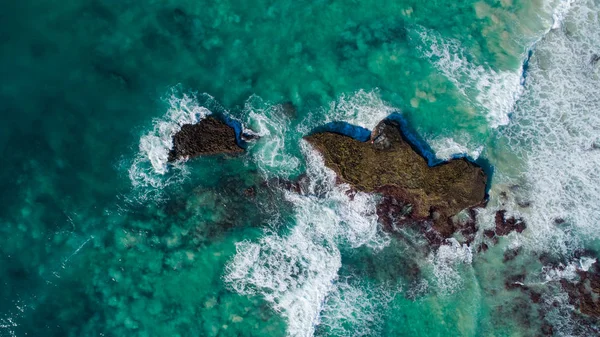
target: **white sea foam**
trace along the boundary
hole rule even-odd
[[[335,336],[347,336],[357,337],[378,335],[380,328],[384,321],[383,312],[396,295],[401,292],[400,288],[387,285],[381,286],[366,285],[350,283],[345,280],[336,283],[334,288],[329,295],[326,303],[321,315],[321,324],[327,327],[328,333]]]
[[[447,137],[441,138],[434,138],[428,141],[428,143],[435,153],[437,158],[444,160],[450,160],[454,155],[461,154],[465,154],[474,159],[478,158],[483,150],[483,146],[473,146],[468,140],[468,136],[464,134],[463,138],[467,139],[466,143],[467,145],[462,144],[456,141],[455,139]]]
[[[596,258],[586,257],[581,257],[579,261],[579,269],[580,269],[587,272],[592,265],[597,262],[597,259]]]
[[[552,30],[538,43],[529,67],[526,92],[521,99],[510,126],[501,132],[509,139],[510,150],[526,162],[526,196],[531,202],[531,207],[523,213],[528,225],[527,235],[529,246],[566,253],[579,247],[584,240],[593,240],[600,237],[597,227],[600,222],[600,171],[596,168],[600,167],[600,104],[598,66],[592,63],[593,52],[600,54],[600,33],[597,28],[600,24],[597,5],[592,1],[582,0],[571,4],[570,10],[564,18],[563,28]]]
[[[547,1],[544,3],[546,11],[551,12],[553,21],[552,24],[551,29],[557,29],[561,27],[563,22],[570,10],[572,5],[577,1],[575,0],[561,0],[556,3],[556,1]]]
[[[364,245],[379,249],[387,244],[387,238],[378,232],[374,197],[358,192],[352,200],[345,193],[349,186],[335,185],[335,174],[325,166],[320,155],[309,146],[306,142],[302,141],[301,146],[307,161],[307,174],[310,180],[307,194],[299,194],[287,191],[283,191],[287,200],[295,204],[294,226],[285,234],[279,234],[269,230],[258,242],[239,242],[236,247],[237,252],[226,268],[225,281],[237,292],[243,294],[260,294],[278,311],[288,320],[288,336],[312,336],[328,295],[335,289],[341,261],[339,246],[356,247]]]
[[[375,128],[378,123],[397,110],[387,104],[381,97],[378,90],[366,91],[362,89],[354,93],[347,95],[342,95],[335,101],[330,103],[329,110],[324,113],[326,117],[325,123],[339,121],[343,121],[348,123],[366,128],[371,130]]]
[[[509,115],[513,110],[515,104],[522,93],[522,69],[511,71],[502,71],[498,72],[486,65],[477,65],[468,61],[468,54],[457,40],[442,38],[437,32],[423,28],[419,33],[423,45],[420,49],[424,57],[431,59],[436,68],[450,80],[468,101],[485,112],[488,121],[491,127],[495,128],[509,123]]]
[[[236,291],[241,294],[260,294],[279,311],[288,319],[288,336],[312,336],[315,326],[318,322],[322,304],[331,289],[337,276],[337,272],[341,265],[341,258],[337,249],[327,242],[321,242],[320,238],[304,232],[302,228],[294,228],[291,233],[284,237],[271,233],[262,238],[258,243],[242,242],[236,245],[237,252],[231,263],[227,268],[226,282]]]
[[[15,337],[17,336],[15,330],[18,326],[18,324],[16,323],[14,318],[10,316],[5,316],[7,317],[0,318],[0,332],[2,336],[8,336]]]
[[[460,289],[463,284],[463,277],[458,269],[462,265],[470,265],[472,262],[472,252],[471,247],[465,244],[461,245],[456,239],[452,238],[447,240],[450,245],[441,245],[438,250],[430,253],[428,257],[428,261],[433,267],[434,281],[440,294],[450,294]]]
[[[180,92],[179,87],[174,87],[167,99],[169,107],[165,115],[153,121],[153,130],[140,137],[139,151],[128,171],[132,185],[136,188],[146,188],[159,189],[174,181],[180,181],[186,171],[182,165],[168,166],[168,155],[173,146],[172,139],[173,135],[179,131],[184,124],[196,124],[212,112],[208,108],[200,104],[197,94]],[[202,98],[205,102],[211,101],[212,97],[204,94]],[[170,168],[179,174],[168,175]]]
[[[545,318],[553,327],[553,336],[575,337],[573,336],[581,337],[588,336],[590,337],[597,336],[597,331],[595,326],[590,324],[589,321],[582,321],[581,317],[573,314],[574,308],[570,301],[569,294],[559,289],[558,288],[556,293],[543,299],[545,306]]]
[[[597,259],[588,257],[581,257],[581,258],[571,262],[566,265],[561,264],[557,267],[551,266],[544,266],[542,270],[542,274],[543,282],[550,282],[552,281],[559,282],[562,280],[567,280],[572,281],[578,279],[578,271],[588,271],[591,266],[597,261]]]
[[[288,152],[289,132],[291,121],[281,105],[271,105],[256,97],[252,97],[245,103],[244,114],[244,125],[258,135],[260,139],[250,145],[250,152],[255,162],[266,176],[272,176],[279,175],[288,176],[296,172],[300,165],[300,159]]]

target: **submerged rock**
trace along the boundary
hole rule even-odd
[[[454,159],[432,167],[428,165],[427,160],[417,152],[402,133],[398,123],[391,120],[383,120],[372,133],[370,142],[362,142],[346,136],[330,132],[317,133],[304,138],[323,155],[326,165],[335,171],[341,181],[348,183],[360,191],[375,193],[380,193],[383,197],[378,212],[384,223],[405,220],[411,221],[420,220],[429,220],[433,222],[435,230],[443,237],[450,237],[457,229],[450,218],[465,209],[484,204],[487,178],[482,168],[464,159]]]
[[[503,262],[505,263],[514,260],[521,252],[521,247],[517,247],[519,248],[509,249],[508,249],[504,252],[503,257]]]
[[[560,282],[562,286],[568,294],[570,303],[576,307],[583,314],[597,318],[600,318],[600,267],[597,262],[594,262],[588,270],[578,270],[577,272],[580,278],[578,282],[570,282],[564,279]]]
[[[277,187],[285,190],[300,194],[304,194],[308,191],[308,186],[310,183],[310,179],[308,175],[304,173],[300,175],[295,179],[286,179],[278,177],[270,179],[264,182],[264,185],[267,186]]]
[[[169,153],[169,162],[186,158],[192,158],[203,155],[210,155],[224,153],[232,154],[236,153],[240,153],[245,150],[237,144],[235,130],[224,122],[213,117],[208,116],[196,124],[184,124],[181,128],[173,137],[173,147]]]
[[[280,103],[279,108],[283,113],[287,116],[292,119],[296,119],[297,117],[297,110],[295,106],[292,102],[285,102],[281,104]]]

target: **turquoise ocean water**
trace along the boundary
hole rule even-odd
[[[596,0],[337,1],[238,1],[61,1],[28,0],[0,2],[0,336],[542,336],[594,336],[594,325],[577,317],[558,281],[572,278],[598,256],[600,232],[600,123],[599,66],[594,56],[600,53],[599,4]],[[380,230],[375,212],[376,196],[358,193],[352,200],[302,137],[318,126],[337,120],[371,129],[391,113],[400,113],[442,160],[459,153],[487,160],[494,169],[488,208],[478,211],[479,234],[469,246],[457,236],[438,248],[430,248],[423,237],[409,231],[392,236]],[[241,157],[202,157],[172,166],[166,163],[171,138],[182,124],[196,122],[212,113],[237,120],[261,136]],[[501,208],[526,220],[528,229],[502,238],[486,252],[477,252],[485,229],[494,227],[494,213]],[[297,194],[275,182],[305,174],[310,178],[307,193]],[[513,282],[521,282],[541,295],[535,302]],[[297,108],[293,112],[280,106],[288,101]],[[253,186],[255,196],[244,192]]]

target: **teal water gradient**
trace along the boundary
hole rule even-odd
[[[388,114],[399,111],[443,159],[458,151],[489,158],[498,169],[499,190],[525,175],[528,154],[514,156],[515,126],[505,127],[510,112],[529,123],[515,107],[521,96],[522,66],[529,48],[549,29],[557,2],[525,1],[261,1],[71,1],[30,1],[0,3],[0,192],[0,336],[401,336],[536,336],[546,322],[561,319],[539,314],[547,308],[532,302],[527,293],[504,287],[508,275],[540,271],[539,251],[530,247],[514,261],[503,262],[505,251],[522,238],[502,241],[482,255],[458,240],[440,250],[430,249],[418,234],[407,231],[401,239],[377,232],[363,242],[346,234],[354,220],[372,219],[367,206],[342,199],[330,185],[312,191],[310,197],[289,196],[272,179],[296,177],[311,167],[311,153],[302,148],[301,137],[317,126],[340,120],[370,128]],[[214,113],[225,113],[264,135],[243,157],[201,157],[163,175],[155,171],[140,145],[160,122],[170,123],[168,109],[184,110],[172,101],[192,96],[189,106],[210,105]],[[333,222],[336,227],[322,236],[324,268],[309,256],[287,255],[273,265],[251,265],[277,276],[278,266],[297,265],[280,285],[288,288],[273,290],[246,273],[239,279],[229,277],[238,265],[231,262],[247,248],[259,247],[264,257],[288,251],[295,233],[325,228]],[[292,316],[288,298],[302,300],[304,294],[318,314]],[[313,290],[312,284],[328,288],[322,297],[306,292],[294,297],[296,288]],[[291,101],[298,111],[286,116],[276,105]],[[579,242],[556,257],[566,264]],[[357,219],[344,217],[358,206],[367,208]],[[545,276],[534,273],[525,280],[541,285]],[[144,171],[157,186],[136,180]],[[560,290],[544,286],[549,301]],[[540,72],[545,69],[544,54],[534,64]],[[523,100],[535,108],[536,98],[525,95]],[[312,219],[306,209],[329,216]],[[492,191],[492,205],[498,204],[497,192]],[[517,143],[527,152],[533,145]],[[489,214],[481,216],[490,226]]]

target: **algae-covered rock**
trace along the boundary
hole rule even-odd
[[[210,116],[195,124],[184,124],[181,128],[173,137],[173,147],[170,152],[168,160],[171,162],[180,159],[197,157],[198,156],[224,153],[233,154],[245,151],[237,144],[235,130],[224,122]]]
[[[483,169],[466,159],[454,159],[436,166],[430,167],[425,158],[415,151],[395,121],[383,120],[373,132],[370,141],[362,142],[346,136],[329,132],[317,133],[304,138],[323,155],[326,165],[335,171],[341,180],[364,192],[382,193],[383,199],[389,205],[392,199],[397,205],[387,208],[400,210],[399,216],[415,220],[432,220],[437,231],[444,237],[451,236],[455,229],[450,218],[464,209],[479,205],[485,202],[486,176]]]

